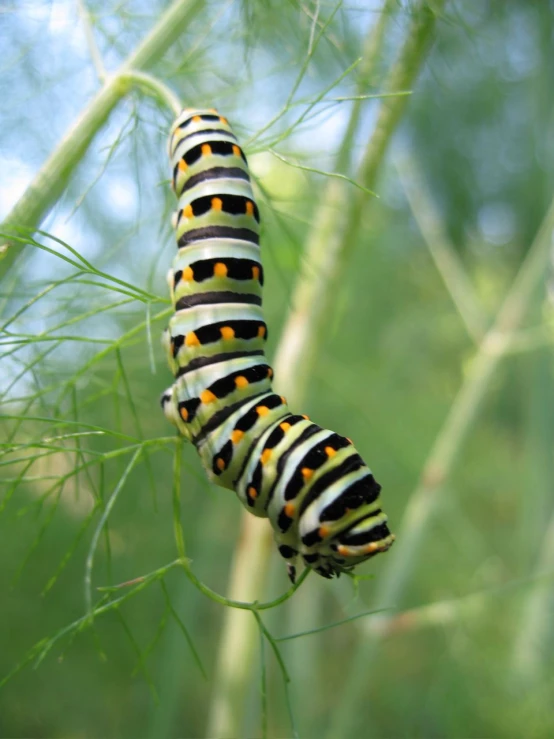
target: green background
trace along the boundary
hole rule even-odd
[[[471,378],[479,342],[500,308],[551,203],[553,178],[554,5],[546,0],[447,2],[438,15],[435,39],[374,185],[379,199],[365,195],[360,224],[352,235],[347,264],[334,287],[315,363],[297,370],[308,388],[302,409],[316,422],[351,437],[383,486],[383,502],[394,532],[409,540],[411,522],[402,518],[460,388]],[[0,544],[0,680],[23,661],[33,645],[85,615],[85,564],[103,507],[115,490],[133,453],[116,454],[130,443],[117,434],[167,441],[148,446],[124,483],[98,542],[92,577],[93,588],[132,580],[175,560],[172,490],[173,434],[159,409],[159,395],[172,380],[157,338],[168,318],[152,318],[168,307],[165,275],[175,251],[168,218],[175,204],[169,188],[165,141],[173,114],[136,92],[118,106],[80,163],[42,228],[72,247],[98,270],[157,297],[147,301],[115,291],[123,288],[63,262],[64,246],[38,234],[2,281],[2,428]],[[278,645],[292,681],[289,686],[295,729],[301,737],[468,737],[551,736],[554,731],[552,652],[554,404],[550,270],[529,295],[519,342],[491,376],[448,479],[435,497],[420,546],[401,550],[410,572],[380,638],[370,616]],[[285,109],[273,126],[246,145],[261,210],[269,357],[274,357],[308,239],[348,124],[358,67],[315,102],[362,53],[363,39],[382,14],[378,3],[199,2],[186,30],[152,69],[187,105],[217,107],[246,143]],[[31,660],[0,689],[1,736],[204,737],[214,684],[217,649],[227,608],[207,598],[177,569],[143,591],[71,637],[58,640],[35,670]],[[0,213],[3,217],[100,85],[86,41],[86,22],[73,3],[7,2],[0,15],[1,72]],[[193,450],[185,449],[181,488],[183,529],[194,572],[208,587],[225,594],[243,510],[231,493],[208,485]],[[312,575],[288,603],[263,615],[274,638],[319,628],[375,608],[377,591],[392,576],[394,549],[359,570],[372,579],[325,581]],[[88,23],[109,72],[114,70],[151,28],[166,6],[161,2],[89,3]],[[416,3],[389,2],[383,45],[364,95],[378,94],[414,17]],[[274,737],[293,736],[281,672],[266,641],[267,734]],[[469,302],[476,329],[470,335],[420,230],[422,218],[434,225],[431,237],[454,261],[453,279]],[[241,736],[262,736],[263,729],[259,647],[242,706]],[[365,100],[359,130],[347,140],[352,180],[383,100]],[[282,562],[275,551],[264,597],[276,597],[288,587]],[[185,625],[207,673],[205,680],[167,603]],[[91,429],[58,424],[59,418],[95,426],[103,433],[64,437]],[[288,97],[304,64],[305,72],[292,100]],[[360,191],[346,182],[347,204]]]

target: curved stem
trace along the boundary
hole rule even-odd
[[[203,4],[203,0],[176,0],[162,16],[147,36],[121,66],[117,73],[106,79],[102,87],[86,107],[78,119],[40,169],[22,196],[5,219],[1,229],[11,233],[35,231],[62,194],[71,175],[85,154],[95,136],[105,123],[113,109],[137,81],[152,90],[171,107],[173,112],[176,108],[176,98],[160,83],[154,84],[154,78],[140,74],[140,70],[152,65],[174,43]],[[23,247],[14,241],[9,241],[0,247],[0,279],[8,271]]]
[[[183,107],[177,95],[164,83],[159,79],[154,76],[147,73],[131,70],[120,75],[120,79],[123,84],[128,84],[129,88],[134,86],[151,95],[162,103],[177,116],[181,111]]]

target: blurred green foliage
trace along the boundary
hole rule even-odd
[[[134,295],[123,305],[105,308],[127,297],[104,277],[83,276],[57,256],[30,245],[0,288],[3,327],[0,571],[0,679],[15,667],[35,643],[85,615],[85,562],[101,508],[116,487],[132,454],[113,456],[131,443],[118,434],[165,443],[147,445],[116,501],[94,560],[92,588],[129,581],[175,560],[171,491],[174,441],[157,402],[171,378],[157,340],[169,306],[163,277],[173,255],[165,141],[171,114],[136,95],[117,108],[43,228],[65,242],[104,273],[159,298]],[[393,159],[409,157],[416,166],[450,243],[468,275],[488,324],[493,317],[543,218],[553,194],[553,64],[554,3],[547,1],[450,0],[438,23],[436,41],[379,180],[379,201],[370,198],[316,366],[305,411],[317,422],[352,437],[379,479],[392,527],[396,530],[425,461],[475,350],[411,214]],[[449,601],[443,616],[427,620],[424,609],[397,621],[367,668],[363,694],[344,736],[548,737],[554,733],[550,567],[537,571],[552,529],[554,445],[551,308],[546,278],[527,315],[528,330],[543,326],[537,346],[503,360],[433,520],[398,610]],[[275,351],[313,216],[326,178],[293,168],[263,153],[361,53],[363,37],[377,16],[381,3],[206,2],[183,37],[153,70],[190,105],[215,105],[228,116],[245,142],[282,109],[319,25],[330,19],[294,100],[276,126],[246,148],[260,185],[270,357]],[[179,570],[170,571],[164,581],[172,605],[190,634],[208,675],[204,680],[158,581],[69,640],[58,642],[36,670],[27,665],[0,689],[0,736],[107,736],[195,737],[204,735],[224,608],[199,593]],[[49,2],[7,3],[0,16],[2,46],[0,155],[4,180],[0,189],[4,214],[99,85],[83,37],[83,20],[71,2]],[[354,655],[365,635],[362,619],[279,645],[290,673],[293,716],[300,737],[322,736],[337,705]],[[192,449],[186,449],[181,519],[195,575],[224,594],[242,509],[232,494],[208,485]],[[354,587],[350,581],[308,581],[287,604],[263,616],[274,637],[317,628],[370,609],[385,557],[379,557],[363,570],[376,576]],[[160,2],[95,3],[88,3],[93,32],[108,69],[114,69],[151,27],[165,5]],[[281,155],[317,170],[332,171],[350,102],[318,104],[276,149]],[[281,674],[266,643],[269,736],[291,736]],[[376,93],[409,20],[412,2],[397,2],[371,93]],[[260,736],[260,672],[252,678],[244,736]],[[355,160],[370,133],[379,101],[368,102],[361,133],[350,143]],[[273,598],[288,587],[277,553],[267,590]],[[89,427],[55,425],[61,417],[108,432],[60,438]],[[356,70],[326,98],[353,95]],[[36,242],[68,255],[66,248],[38,234]],[[484,596],[469,610],[463,597],[476,593]]]

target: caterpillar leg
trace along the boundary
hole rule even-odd
[[[288,577],[293,585],[296,580],[296,567],[297,551],[292,547],[286,544],[281,543],[277,540],[278,550],[281,555],[286,561]]]
[[[170,386],[162,395],[160,399],[160,403],[165,416],[171,423],[180,429],[179,419],[177,405],[174,399],[173,386]]]
[[[287,562],[287,573],[290,580],[293,585],[295,584],[296,578],[296,567],[293,565]]]
[[[173,268],[170,268],[167,273],[166,278],[167,282],[170,292],[170,297],[173,304],[174,302],[174,289],[175,287],[174,272]]]
[[[178,392],[176,383],[167,389],[162,395],[160,399],[160,403],[165,416],[178,429],[179,433],[189,441],[191,440],[190,432],[186,425],[183,421],[179,411],[179,407],[176,398]]]
[[[161,338],[161,342],[166,354],[167,359],[169,367],[172,373],[175,374],[178,368],[178,365],[174,357],[173,352],[173,347],[171,339],[171,334],[168,326],[162,333]]]
[[[161,342],[164,349],[169,358],[170,355],[170,347],[171,339],[170,335],[169,328],[166,327],[163,331],[161,337]]]

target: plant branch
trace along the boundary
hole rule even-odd
[[[22,196],[5,219],[1,229],[11,233],[34,232],[61,196],[71,175],[85,154],[95,136],[105,123],[114,107],[130,90],[137,80],[135,72],[151,66],[178,38],[202,4],[202,0],[176,0],[162,16],[147,36],[113,76],[109,77],[84,110],[81,115],[40,169]],[[20,243],[9,241],[1,247],[0,280],[11,266],[23,247]],[[140,75],[140,86],[145,87],[145,78]],[[157,84],[158,93],[162,87]]]
[[[85,0],[77,0],[77,6],[79,15],[81,19],[88,49],[99,81],[103,83],[107,75],[103,59],[95,40],[94,35],[93,25],[90,12],[86,4]]]
[[[162,103],[177,116],[181,111],[183,107],[179,99],[169,86],[165,85],[160,79],[148,73],[132,70],[126,73],[121,73],[120,77],[122,84],[127,84],[131,88],[135,87],[150,95]]]
[[[324,331],[335,300],[337,287],[340,283],[353,248],[357,241],[363,215],[367,208],[367,196],[361,191],[350,192],[344,184],[335,178],[329,182],[314,218],[314,227],[308,239],[302,271],[292,296],[292,308],[283,331],[282,345],[286,347],[286,353],[277,358],[275,373],[281,385],[293,389],[286,392],[289,402],[294,406],[299,398],[304,397],[313,369],[315,358],[324,339]],[[423,64],[433,36],[436,16],[429,9],[425,0],[421,0],[419,7],[412,10],[413,18],[397,60],[382,86],[386,92],[411,89]],[[379,170],[393,135],[411,96],[400,95],[381,100],[376,126],[367,144],[359,169],[353,179],[363,187],[374,191]],[[359,100],[353,108],[347,134],[351,139],[360,117]],[[348,150],[343,141],[338,157],[338,167],[348,167]],[[365,73],[361,78],[363,83],[371,74],[365,64]],[[441,0],[436,4],[437,10],[444,4]],[[375,43],[367,43],[372,51]]]
[[[554,515],[552,515],[545,532],[535,571],[536,584],[523,606],[518,633],[513,645],[512,662],[512,677],[517,688],[532,688],[545,678],[545,668],[549,661],[545,651],[545,646],[549,639],[553,598],[551,573],[554,569]]]
[[[441,501],[440,493],[451,474],[471,427],[477,416],[500,360],[508,351],[514,333],[518,328],[538,286],[545,277],[554,226],[554,198],[537,235],[501,308],[493,325],[484,338],[425,464],[417,487],[409,501],[397,537],[396,545],[387,556],[387,564],[380,577],[374,605],[375,609],[397,607],[403,590],[413,570],[419,550],[425,539],[426,532]],[[343,734],[349,734],[355,707],[361,696],[369,665],[373,664],[382,631],[374,625],[364,631],[364,638],[358,646],[355,659],[344,685],[344,695],[331,727],[330,736],[336,736],[338,726]],[[382,615],[375,618],[385,621],[390,617]]]
[[[486,317],[476,297],[473,286],[453,245],[450,241],[442,225],[440,217],[415,163],[412,158],[404,157],[395,162],[399,177],[413,215],[438,270],[451,296],[469,335],[476,344],[484,337],[486,326]]]
[[[357,624],[362,627],[365,636],[369,631],[382,639],[395,636],[399,634],[427,628],[446,627],[471,618],[480,618],[489,609],[499,604],[499,599],[517,596],[526,588],[536,587],[545,588],[551,595],[554,570],[551,565],[550,568],[543,567],[531,577],[515,579],[474,592],[449,599],[438,600],[395,613],[388,609],[389,616],[385,620],[379,617],[384,611],[372,611],[364,615],[366,620]],[[530,622],[525,621],[525,631],[532,637],[535,633]],[[550,548],[552,548],[554,529],[550,528]],[[362,617],[358,615],[348,620],[357,620]],[[539,639],[540,645],[545,643]],[[550,559],[552,566],[554,559]]]

